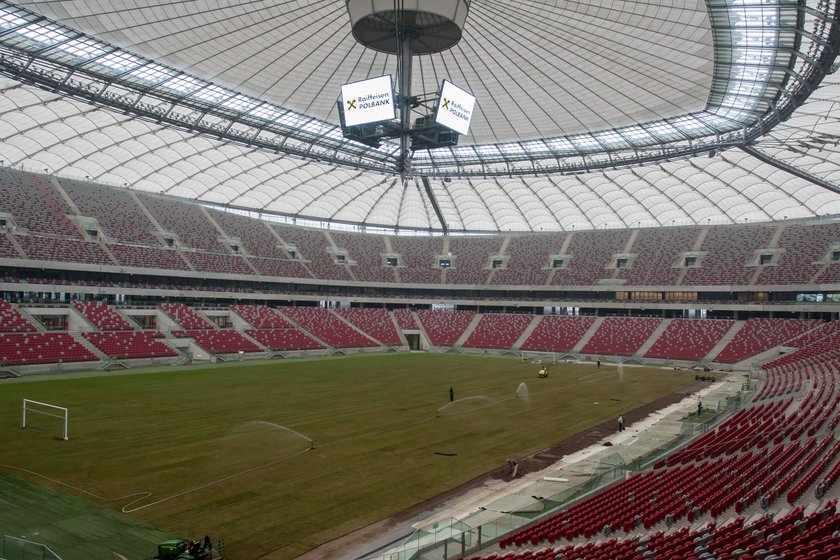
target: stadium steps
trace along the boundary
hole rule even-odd
[[[28,258],[24,250],[15,237],[9,231],[3,234],[14,248],[18,254],[20,258],[24,259]]]
[[[421,339],[424,343],[427,349],[432,346],[431,341],[428,334],[425,329],[416,311],[412,311],[411,314],[413,319],[416,324],[422,338]],[[421,348],[423,345],[421,343]]]
[[[292,325],[298,330],[304,333],[316,341],[325,349],[332,350],[333,346],[325,341],[309,330],[305,328],[288,315],[278,309],[274,311],[276,312],[284,319]]]
[[[67,205],[74,213],[77,216],[84,216],[84,213],[80,210],[76,204],[63,187],[57,178],[51,176],[50,183],[54,188],[57,193],[64,201]]]
[[[530,336],[537,327],[542,319],[543,315],[535,315],[530,323],[523,332],[513,345],[512,350],[519,352],[521,345],[525,343]]]
[[[408,348],[408,343],[401,328],[400,327],[393,311],[387,311],[387,314],[393,325],[403,346]]]
[[[673,321],[673,319],[663,319],[661,322],[646,341],[642,345],[633,355],[634,357],[639,356],[645,356],[650,349]]]
[[[68,308],[68,319],[72,319],[81,323],[84,328],[76,328],[72,329],[86,332],[99,330],[97,326],[93,324],[87,316],[78,310],[72,303]],[[76,325],[71,326],[68,320],[68,328],[74,328]]]
[[[98,241],[99,248],[105,253],[107,257],[111,260],[114,265],[119,266],[120,262],[110,249],[108,245],[101,236]]]
[[[239,335],[253,343],[257,347],[262,349],[266,353],[266,357],[274,357],[269,354],[273,354],[274,352],[254,338],[249,335],[243,330],[235,330]]]
[[[16,305],[17,309],[22,316],[32,325],[35,327],[38,333],[46,333],[47,331],[46,327],[34,316],[29,313],[22,305]]]
[[[590,327],[573,348],[572,348],[570,352],[577,355],[581,353],[582,348],[586,345],[604,321],[605,317],[598,317],[593,323]]]
[[[88,350],[100,360],[104,360],[107,359],[107,355],[94,345],[88,340],[79,332],[71,332],[69,333],[73,340]]]
[[[754,365],[759,366],[779,358],[781,353],[790,354],[799,348],[780,344],[754,355],[748,357],[738,362],[725,365],[738,370],[748,370]]]
[[[483,314],[476,313],[472,320],[459,338],[454,342],[453,347],[457,348],[461,348],[464,344],[469,338],[482,318]]]
[[[743,320],[737,320],[730,328],[703,359],[710,361],[714,361],[714,358],[718,356],[723,349],[733,340],[736,335],[747,322]]]
[[[387,346],[383,342],[377,339],[371,334],[362,329],[349,320],[345,318],[340,314],[331,309],[330,313],[349,326],[349,327],[372,341],[377,343],[381,347]]]

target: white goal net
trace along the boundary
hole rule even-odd
[[[524,349],[521,353],[521,363],[547,364],[554,365],[557,363],[557,354],[553,352],[525,351]]]
[[[35,414],[60,419],[62,422],[58,437],[63,440],[69,440],[69,414],[67,408],[29,399],[23,399],[22,408],[22,413],[21,428],[27,428],[28,416]]]

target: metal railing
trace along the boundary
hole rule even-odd
[[[0,560],[62,560],[59,556],[46,545],[11,536],[5,535],[0,538]]]

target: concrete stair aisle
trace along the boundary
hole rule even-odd
[[[740,320],[735,322],[732,326],[703,359],[712,361],[734,338],[738,332],[743,328],[747,321]]]
[[[332,309],[329,311],[340,320],[365,337],[377,343],[381,347],[387,346],[382,342],[375,338],[372,334],[368,333],[347,319],[346,319],[340,314],[336,312]]]
[[[325,348],[329,349],[333,349],[332,345],[329,344],[307,329],[302,326],[290,317],[278,309],[279,310],[274,310],[282,317],[297,329],[300,331],[305,333],[309,336],[315,340]]]
[[[477,313],[476,314],[470,323],[459,338],[455,342],[453,346],[458,348],[462,347],[471,334],[472,334],[483,315],[484,314]]]
[[[236,332],[241,336],[255,345],[267,354],[274,352],[254,338],[249,335],[243,330],[237,330]]]
[[[605,317],[598,317],[584,335],[572,349],[571,352],[576,353],[580,353],[582,349],[589,341],[604,321]]]
[[[639,356],[644,356],[650,349],[656,341],[673,321],[673,319],[665,319],[660,324],[646,341],[642,345],[635,354]]]
[[[408,346],[408,343],[404,334],[398,323],[394,312],[389,310],[387,314],[394,327],[403,346]]]
[[[536,328],[539,324],[542,319],[542,315],[537,315],[533,317],[531,322],[526,328],[517,340],[512,347],[512,350],[519,351],[522,344],[529,338],[531,334]]]
[[[79,332],[69,332],[74,341],[78,343],[87,349],[92,353],[99,359],[104,360],[108,358],[108,356],[94,345],[85,337]]]
[[[417,326],[419,332],[422,338],[422,342],[421,347],[431,347],[432,345],[429,336],[416,311],[412,311],[411,314]]]

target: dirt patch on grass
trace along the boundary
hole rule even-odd
[[[369,552],[373,544],[377,543],[391,532],[395,540],[400,537],[399,529],[409,526],[417,521],[423,514],[455,500],[472,490],[483,486],[490,480],[512,480],[507,466],[501,466],[466,483],[396,514],[322,545],[300,556],[297,560],[313,560],[357,558]],[[617,428],[616,421],[611,420],[594,426],[584,431],[571,436],[556,444],[519,460],[518,476],[545,469],[555,463],[563,457],[586,448],[616,432]],[[707,386],[708,383],[699,382],[672,394],[653,401],[626,413],[625,418],[628,427],[651,414],[681,400]]]

